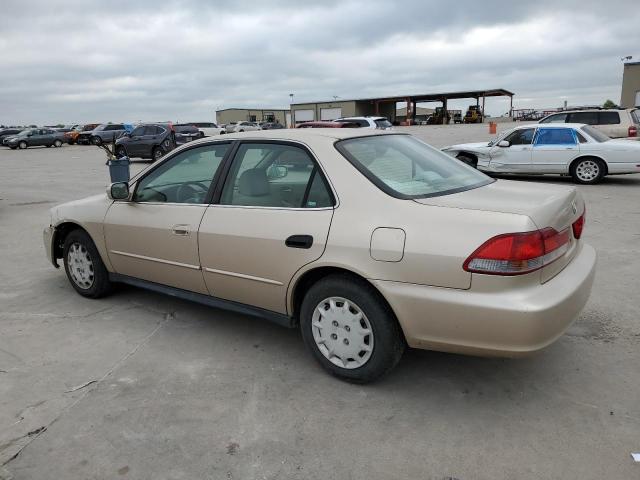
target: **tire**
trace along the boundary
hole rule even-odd
[[[16,150],[17,148],[17,146],[11,146],[9,147],[13,150]]]
[[[91,143],[94,145],[98,146],[102,144],[102,138],[98,136],[95,136],[91,138]]]
[[[574,162],[571,166],[570,173],[575,183],[588,185],[592,185],[600,182],[603,177],[605,176],[606,168],[604,164],[600,159],[585,157]]]
[[[244,130],[242,129],[240,130],[238,131],[240,132],[244,132]]]
[[[121,146],[119,146],[116,151],[116,156],[119,158],[126,157],[127,155],[127,153],[125,147]]]
[[[85,231],[78,229],[70,232],[64,240],[63,251],[63,260],[65,269],[68,279],[73,287],[80,295],[90,298],[99,298],[104,296],[110,292],[112,284],[109,280],[107,271],[96,248],[94,243],[90,237]]]
[[[152,151],[152,159],[155,161],[159,160],[164,155],[164,151],[159,147],[154,147]]]
[[[54,145],[57,149],[58,148],[62,147],[63,143],[61,140],[57,139],[58,140],[55,140]]]
[[[399,325],[392,311],[372,286],[365,281],[350,275],[329,275],[316,283],[305,293],[300,312],[300,322],[304,343],[323,368],[333,375],[349,382],[362,384],[374,381],[389,371],[399,362],[406,345]],[[360,346],[370,348],[359,350],[354,344],[356,340]],[[347,314],[343,309],[345,302],[349,304]],[[362,313],[360,321],[354,314]],[[320,314],[321,309],[325,310],[327,314]],[[332,315],[331,310],[335,310],[336,314]],[[324,327],[316,327],[324,323]],[[334,350],[333,356],[329,350]]]
[[[470,156],[465,154],[457,154],[456,158],[466,164],[475,168],[477,168],[477,160]]]
[[[49,148],[53,145],[50,144],[45,146],[47,147],[45,148]]]
[[[28,146],[27,142],[23,141],[22,141],[18,143],[18,148],[22,149],[26,149]]]

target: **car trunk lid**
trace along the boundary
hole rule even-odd
[[[569,228],[570,238],[569,248],[566,253],[552,263],[541,269],[541,282],[546,282],[558,273],[569,263],[576,253],[577,242],[571,231],[572,225],[584,213],[584,201],[575,188],[563,186],[502,180],[498,180],[490,185],[454,194],[414,200],[421,204],[463,209],[509,213],[528,216],[540,230],[550,227],[559,232]]]

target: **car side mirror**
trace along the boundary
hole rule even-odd
[[[281,165],[271,165],[267,170],[267,179],[278,179],[286,177],[288,174],[288,167]]]
[[[108,197],[112,200],[123,200],[128,199],[130,193],[129,191],[129,187],[128,183],[124,182],[119,182],[115,183],[112,183],[107,190]]]
[[[510,147],[510,142],[505,140],[503,140],[498,143],[498,146],[503,148]]]

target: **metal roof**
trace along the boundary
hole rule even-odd
[[[291,105],[299,105],[323,103],[358,102],[366,101],[370,102],[379,101],[406,101],[407,97],[414,101],[418,102],[425,101],[440,101],[444,98],[451,99],[474,98],[478,97],[514,96],[515,94],[505,89],[489,89],[485,90],[477,90],[437,93],[415,94],[359,98],[345,99],[340,98],[336,99],[323,101],[313,101],[292,103]]]
[[[245,108],[239,107],[241,108],[228,108],[217,110],[216,111],[216,112],[220,112],[232,110],[237,110],[256,111],[289,111],[289,109],[285,108],[273,108],[265,107],[249,108]]]

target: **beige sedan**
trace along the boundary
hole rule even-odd
[[[514,356],[536,351],[555,341],[582,310],[591,290],[596,257],[594,250],[581,240],[586,205],[574,187],[495,180],[408,135],[354,129],[300,129],[235,134],[193,142],[173,151],[126,183],[112,184],[107,193],[54,207],[44,237],[47,255],[56,267],[61,258],[72,286],[83,296],[97,298],[107,294],[116,281],[271,320],[288,327],[300,326],[304,340],[319,363],[331,373],[354,382],[369,382],[395,367],[406,346],[469,354]]]

